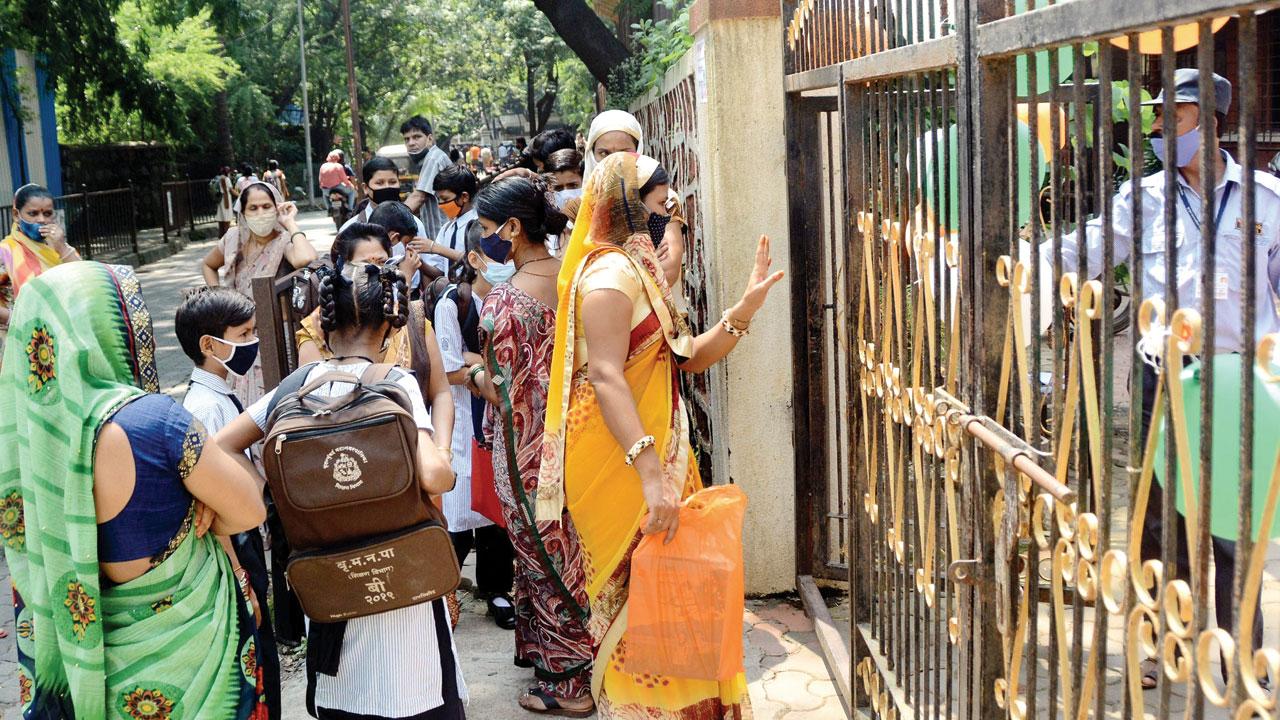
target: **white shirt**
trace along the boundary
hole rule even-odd
[[[450,632],[449,647],[453,653],[459,696],[465,704],[468,695],[447,620],[438,627],[433,614],[433,606],[444,601],[438,600],[347,621],[337,677],[318,673],[316,683],[316,704],[320,707],[355,713],[388,717],[406,717],[427,712],[444,705],[437,631]],[[415,424],[421,429],[432,430],[429,414],[414,376],[404,369],[395,369],[389,377],[403,388],[411,400]],[[368,361],[338,364],[325,360],[308,373],[307,382],[333,370],[359,376],[369,365]],[[272,390],[247,410],[265,433],[267,410],[276,390]],[[327,383],[314,392],[321,397],[335,397],[352,391],[351,383]]]
[[[1276,299],[1280,277],[1280,179],[1262,172],[1255,172],[1255,228],[1247,230],[1242,227],[1243,184],[1241,166],[1224,150],[1225,172],[1215,191],[1214,213],[1216,217],[1224,192],[1230,190],[1217,231],[1214,290],[1215,334],[1213,345],[1216,353],[1241,352],[1246,341],[1255,342],[1264,335],[1280,331],[1280,319]],[[1145,298],[1164,298],[1167,283],[1165,263],[1167,242],[1164,215],[1164,171],[1141,178],[1142,229],[1136,243],[1132,226],[1133,182],[1124,183],[1112,200],[1112,226],[1115,264],[1134,258],[1135,246],[1142,259],[1142,291]],[[1174,239],[1177,250],[1175,278],[1178,307],[1194,307],[1204,314],[1207,309],[1198,294],[1204,261],[1203,240],[1196,220],[1203,224],[1200,189],[1190,187],[1179,172],[1176,179],[1181,192],[1170,200],[1176,209]],[[1247,238],[1256,244],[1256,295],[1250,301],[1256,304],[1255,338],[1243,338],[1243,241]],[[1051,238],[1040,246],[1040,281],[1042,318],[1059,298],[1052,274],[1053,249]],[[1101,217],[1087,221],[1085,230],[1088,277],[1097,277],[1102,271],[1103,230]],[[1064,272],[1077,271],[1081,252],[1077,232],[1062,237]],[[1174,308],[1166,308],[1166,323]]]
[[[478,219],[478,215],[474,207],[443,225],[434,239],[438,246],[461,251],[465,251],[465,239],[470,223]],[[432,253],[422,255],[423,262],[437,269],[443,275],[447,275],[450,263],[449,259],[441,255]]]
[[[183,407],[203,425],[208,433],[212,435],[227,425],[241,413],[236,406],[232,388],[224,379],[197,366],[192,372],[187,392],[183,400]]]
[[[452,468],[458,477],[454,489],[443,496],[443,509],[449,524],[449,532],[461,532],[494,524],[489,520],[473,510],[471,493],[473,420],[472,409],[472,396],[465,386],[450,384],[450,392],[454,407],[454,425],[451,446],[453,457]],[[437,301],[433,322],[446,373],[457,371],[465,365],[464,354],[466,348],[458,317],[458,306],[450,295],[446,294]],[[482,300],[473,293],[472,298],[473,307],[479,309]]]

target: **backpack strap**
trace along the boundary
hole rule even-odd
[[[462,327],[465,323],[470,311],[472,300],[472,291],[470,283],[459,283],[455,288],[455,302],[458,312],[458,316],[459,326]]]
[[[314,362],[300,367],[288,375],[277,387],[267,408],[266,418],[269,422],[279,402],[288,395],[296,393],[302,388],[311,369],[315,367],[320,363]]]
[[[394,364],[386,363],[376,363],[368,366],[361,376],[360,379],[361,384],[366,386],[370,384],[386,380],[391,370],[396,367]]]

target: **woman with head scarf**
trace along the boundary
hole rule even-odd
[[[266,717],[250,598],[215,537],[254,528],[266,516],[259,487],[251,475],[205,438],[203,427],[173,399],[158,392],[151,319],[130,268],[83,261],[57,267],[28,282],[14,309],[11,338],[0,378],[0,532],[15,591],[19,693],[24,717],[54,718],[205,717],[234,718]]]
[[[746,291],[714,327],[695,337],[677,314],[648,231],[649,218],[661,207],[666,190],[653,180],[665,175],[655,159],[621,152],[603,160],[589,179],[573,235],[561,265],[555,343],[536,503],[537,520],[558,520],[567,508],[581,544],[596,652],[592,682],[600,717],[675,720],[742,718],[749,703],[745,678],[740,674],[728,681],[632,675],[626,672],[626,618],[632,555],[643,534],[675,537],[680,502],[702,486],[690,445],[688,417],[679,391],[678,371],[701,372],[724,357],[748,331],[751,320],[783,273],[771,273],[768,239],[761,237]]]
[[[687,315],[683,283],[683,260],[686,250],[686,237],[687,223],[682,203],[668,181],[668,192],[664,201],[665,211],[651,216],[649,229],[663,272],[672,292],[679,314]],[[586,146],[584,177],[590,177],[595,167],[609,155],[620,152],[644,153],[643,130],[638,120],[630,113],[620,110],[608,110],[598,115],[591,124]]]
[[[291,202],[285,202],[274,186],[263,182],[257,182],[245,188],[235,203],[237,225],[229,230],[203,260],[202,273],[209,287],[224,284],[251,298],[253,278],[276,276],[308,265],[316,259],[317,253],[297,224],[297,206]],[[238,377],[234,387],[241,402],[248,404],[260,397],[263,391],[261,362],[258,358],[247,375]],[[223,276],[220,284],[219,269]]]

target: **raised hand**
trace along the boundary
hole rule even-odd
[[[772,260],[770,253],[770,239],[766,236],[762,235],[759,240],[756,251],[755,262],[738,308],[746,317],[738,317],[734,319],[745,321],[755,314],[763,304],[773,286],[782,279],[785,273],[781,270],[770,274],[769,270]]]

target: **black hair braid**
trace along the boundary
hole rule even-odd
[[[336,286],[343,279],[339,270],[331,270],[327,268],[321,268],[316,272],[320,279],[318,290],[321,328],[326,334],[335,330],[337,326],[337,312],[336,295],[339,290]]]
[[[405,281],[397,268],[385,266],[379,271],[379,279],[383,288],[383,318],[394,328],[402,328],[408,323],[409,298]]]

